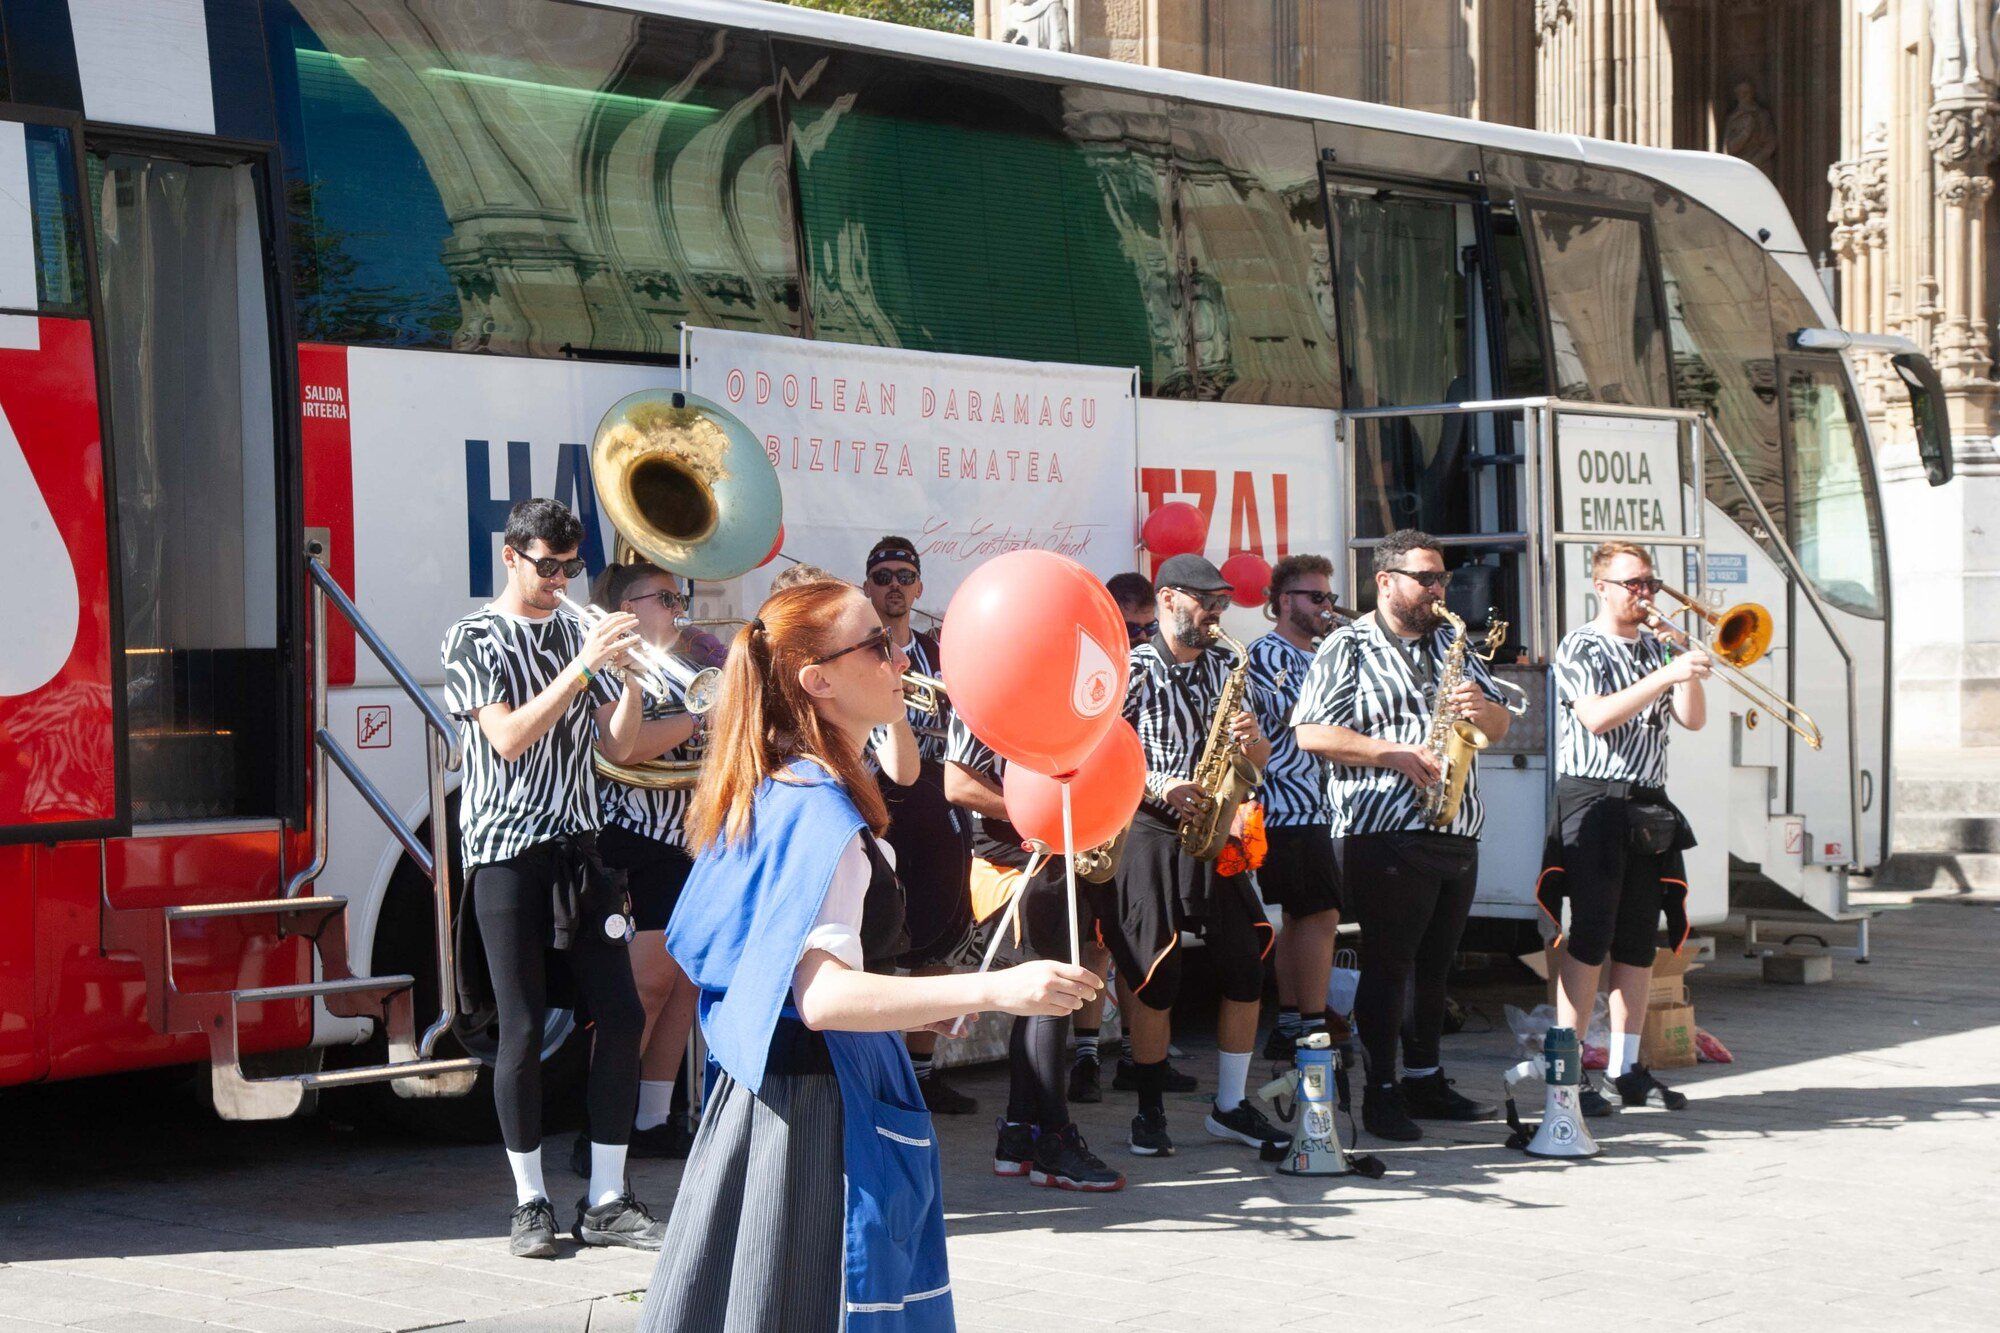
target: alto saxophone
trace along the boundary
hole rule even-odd
[[[1466,784],[1479,752],[1491,743],[1485,732],[1471,722],[1450,712],[1450,696],[1464,680],[1469,634],[1464,620],[1449,610],[1441,599],[1435,602],[1436,612],[1456,630],[1434,688],[1431,719],[1424,746],[1440,770],[1440,780],[1421,792],[1421,811],[1427,823],[1433,828],[1447,828],[1454,821],[1462,802]],[[1493,620],[1488,628],[1486,652],[1479,656],[1489,661],[1505,632],[1505,622]]]
[[[1201,754],[1191,779],[1205,797],[1202,809],[1179,822],[1179,842],[1183,851],[1198,860],[1212,860],[1219,856],[1229,837],[1237,808],[1248,798],[1261,778],[1261,769],[1243,754],[1231,729],[1233,720],[1242,707],[1249,666],[1247,650],[1217,626],[1212,629],[1213,641],[1235,653],[1237,660],[1224,683]]]

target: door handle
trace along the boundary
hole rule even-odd
[[[1861,809],[1865,812],[1872,809],[1874,797],[1874,779],[1871,771],[1863,768],[1859,774],[1861,785]]]

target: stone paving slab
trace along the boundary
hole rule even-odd
[[[966,1331],[1325,1329],[1338,1322],[1420,1328],[1541,1329],[1584,1310],[1629,1329],[1994,1328],[2000,1297],[2000,993],[2000,913],[1989,903],[1926,903],[1878,921],[1873,964],[1839,963],[1833,985],[1770,988],[1726,938],[1717,960],[1690,979],[1699,1020],[1734,1049],[1739,1063],[1667,1075],[1696,1099],[1686,1113],[1629,1112],[1600,1129],[1605,1156],[1583,1164],[1535,1162],[1505,1149],[1500,1125],[1448,1126],[1416,1146],[1364,1144],[1390,1166],[1384,1181],[1275,1178],[1247,1151],[1203,1136],[1201,1094],[1169,1100],[1178,1157],[1146,1161],[1122,1151],[1128,1095],[1080,1110],[1085,1133],[1131,1181],[1122,1194],[1081,1197],[990,1175],[991,1114],[1006,1097],[999,1069],[956,1072],[983,1112],[942,1126],[958,1319]],[[223,1125],[161,1079],[16,1090],[0,1104],[0,1333],[62,1328],[124,1333],[323,1333],[453,1328],[494,1333],[603,1333],[634,1329],[652,1257],[625,1251],[572,1251],[552,1263],[513,1260],[503,1251],[509,1181],[496,1147],[423,1144],[318,1118],[274,1124]],[[1488,1029],[1448,1040],[1448,1071],[1472,1095],[1495,1100],[1512,1041]],[[1503,1003],[1534,1004],[1538,988],[1525,983],[1460,991],[1494,1025]],[[679,1167],[645,1161],[633,1173],[641,1198],[669,1207]],[[560,1138],[546,1168],[564,1219],[574,1192]],[[1184,1065],[1212,1087],[1212,1056],[1193,1038]]]

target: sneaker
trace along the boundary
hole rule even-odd
[[[1402,1097],[1409,1115],[1414,1118],[1464,1122],[1488,1120],[1499,1114],[1496,1106],[1476,1102],[1456,1092],[1452,1082],[1439,1071],[1420,1078],[1404,1077],[1401,1082]]]
[[[1373,1137],[1396,1142],[1414,1142],[1423,1138],[1423,1131],[1407,1113],[1399,1087],[1394,1083],[1371,1086],[1365,1090],[1363,1098],[1363,1126]]]
[[[1174,1155],[1174,1147],[1167,1130],[1165,1113],[1161,1111],[1150,1114],[1143,1112],[1133,1118],[1128,1143],[1129,1150],[1135,1155],[1165,1157]]]
[[[1029,1172],[1030,1183],[1037,1186],[1088,1192],[1113,1192],[1123,1189],[1126,1183],[1123,1175],[1111,1169],[1091,1151],[1075,1124],[1070,1123],[1057,1132],[1040,1134],[1034,1141],[1033,1164]]]
[[[1182,1072],[1169,1063],[1166,1069],[1162,1085],[1162,1092],[1181,1093],[1192,1092],[1200,1085],[1194,1076]],[[1123,1091],[1138,1091],[1136,1065],[1130,1059],[1120,1059],[1113,1080],[1113,1089]]]
[[[1205,1121],[1206,1131],[1215,1138],[1229,1140],[1260,1149],[1272,1147],[1282,1150],[1290,1145],[1292,1137],[1279,1130],[1246,1098],[1233,1109],[1225,1112],[1211,1106]]]
[[[1026,1124],[1011,1124],[1003,1120],[997,1122],[997,1140],[993,1158],[993,1172],[998,1177],[1019,1177],[1029,1174],[1031,1164],[1036,1154],[1036,1136],[1034,1127]]]
[[[539,1197],[515,1208],[512,1215],[509,1248],[511,1256],[529,1258],[554,1258],[557,1252],[554,1211],[549,1199]]]
[[[588,1208],[584,1199],[578,1200],[576,1221],[571,1234],[582,1244],[593,1246],[622,1246],[640,1250],[657,1251],[661,1248],[667,1225],[665,1221],[654,1219],[642,1204],[628,1192],[605,1204]]]
[[[940,1074],[934,1073],[918,1082],[927,1109],[934,1115],[966,1115],[977,1111],[977,1101],[948,1084]]]
[[[1582,1079],[1578,1095],[1578,1109],[1585,1118],[1603,1118],[1611,1116],[1616,1108],[1600,1091],[1591,1077],[1586,1073]]]
[[[1084,1057],[1074,1062],[1070,1073],[1068,1087],[1068,1101],[1074,1104],[1092,1104],[1101,1103],[1102,1099],[1100,1062],[1094,1057]]]
[[[1290,1063],[1295,1059],[1296,1037],[1279,1028],[1274,1028],[1267,1037],[1262,1052],[1262,1058],[1269,1061],[1279,1061]]]
[[[1657,1103],[1671,1112],[1685,1108],[1688,1099],[1685,1094],[1669,1089],[1658,1081],[1644,1064],[1636,1064],[1625,1074],[1612,1081],[1625,1107],[1639,1107],[1647,1105],[1657,1097]]]
[[[629,1141],[628,1158],[684,1159],[688,1157],[695,1136],[685,1112],[674,1112],[663,1124],[643,1129],[635,1129]]]

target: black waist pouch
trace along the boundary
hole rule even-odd
[[[1626,813],[1628,846],[1633,853],[1649,856],[1665,855],[1679,844],[1682,819],[1673,807],[1634,800],[1627,804]]]

